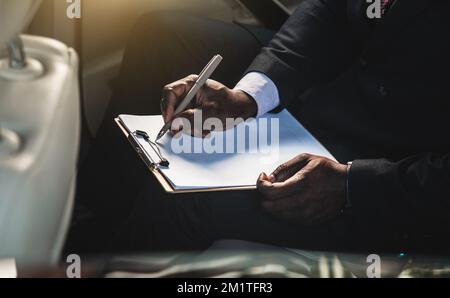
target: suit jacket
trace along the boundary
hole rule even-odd
[[[366,0],[305,0],[248,69],[263,72],[277,84],[283,106],[295,104],[300,106],[297,116],[343,162],[354,160],[349,176],[349,196],[352,206],[351,220],[354,228],[368,236],[364,245],[374,248],[432,249],[449,247],[450,211],[450,136],[450,68],[450,0],[397,0],[383,19],[369,20],[366,13],[367,5]]]

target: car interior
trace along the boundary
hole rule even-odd
[[[13,260],[18,272],[24,276],[43,276],[65,274],[69,251],[64,250],[72,219],[76,186],[77,169],[82,164],[103,119],[112,94],[111,85],[119,73],[130,30],[141,17],[154,11],[168,10],[199,15],[228,22],[236,22],[252,28],[262,27],[277,31],[301,1],[283,0],[266,1],[242,0],[112,0],[80,1],[82,17],[68,18],[67,9],[78,1],[42,0],[0,0],[0,260]],[[261,276],[278,277],[352,277],[365,273],[366,256],[354,254],[337,254],[294,250],[235,240],[223,239],[203,253],[167,253],[132,256],[108,255],[93,256],[87,261],[93,265],[83,273],[88,276],[131,277],[210,276],[235,277]],[[411,272],[408,261],[395,255],[382,266],[387,276],[408,276]],[[422,271],[431,260],[422,257],[415,265]],[[440,268],[447,268],[444,261]],[[11,263],[0,262],[0,266]]]

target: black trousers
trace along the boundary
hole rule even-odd
[[[319,227],[310,228],[292,225],[276,219],[261,211],[259,194],[255,191],[195,194],[183,195],[166,195],[113,123],[113,118],[120,114],[160,114],[159,106],[161,90],[164,85],[193,73],[198,73],[214,54],[220,53],[225,59],[213,78],[233,88],[262,46],[271,39],[273,32],[262,29],[221,22],[174,12],[148,14],[136,25],[129,39],[120,76],[113,84],[114,95],[94,144],[80,171],[77,203],[86,207],[95,215],[94,220],[75,225],[68,242],[71,248],[91,251],[120,250],[135,251],[200,250],[206,248],[218,239],[240,239],[292,247],[326,250],[351,248],[349,224],[346,220],[340,219]],[[105,246],[115,238],[112,248]]]

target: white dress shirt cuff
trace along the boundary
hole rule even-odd
[[[256,101],[258,108],[258,117],[263,115],[279,106],[280,100],[278,90],[276,86],[271,79],[262,73],[256,72],[250,72],[241,79],[234,89],[243,91],[252,97]]]

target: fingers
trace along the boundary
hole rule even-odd
[[[197,75],[191,75],[183,79],[172,83],[167,85],[163,88],[161,104],[161,110],[165,123],[171,121],[174,116],[174,112],[176,108],[180,102],[193,86],[195,83],[198,77]]]
[[[267,201],[272,201],[292,196],[301,193],[304,187],[304,182],[302,174],[300,172],[295,174],[290,178],[283,182],[271,182],[265,173],[261,174],[257,182],[257,188]]]
[[[262,189],[267,191],[272,188],[272,184],[273,185],[270,179],[271,179],[265,172],[261,173],[257,180],[257,186],[258,190]]]
[[[281,165],[270,175],[275,182],[281,182],[285,181],[291,177],[305,166],[313,156],[309,154],[301,154],[285,163]]]
[[[269,200],[275,200],[291,196],[299,193],[304,188],[304,179],[302,170],[313,156],[308,154],[302,154],[281,165],[269,176],[264,173],[259,176],[257,182],[257,188],[264,197]]]
[[[298,212],[293,212],[293,210],[297,210],[308,206],[303,206],[305,200],[304,196],[306,195],[306,185],[302,169],[307,164],[306,160],[308,156],[299,156],[299,157],[289,162],[283,167],[287,168],[278,168],[274,175],[268,176],[264,173],[259,176],[257,182],[257,188],[264,197],[262,203],[262,207],[267,211],[271,213],[278,213],[278,217],[284,218],[286,220],[291,220],[296,217]],[[292,176],[289,172],[294,170],[298,170]],[[290,177],[285,179],[287,171]],[[284,181],[278,182],[279,179],[283,179]]]

